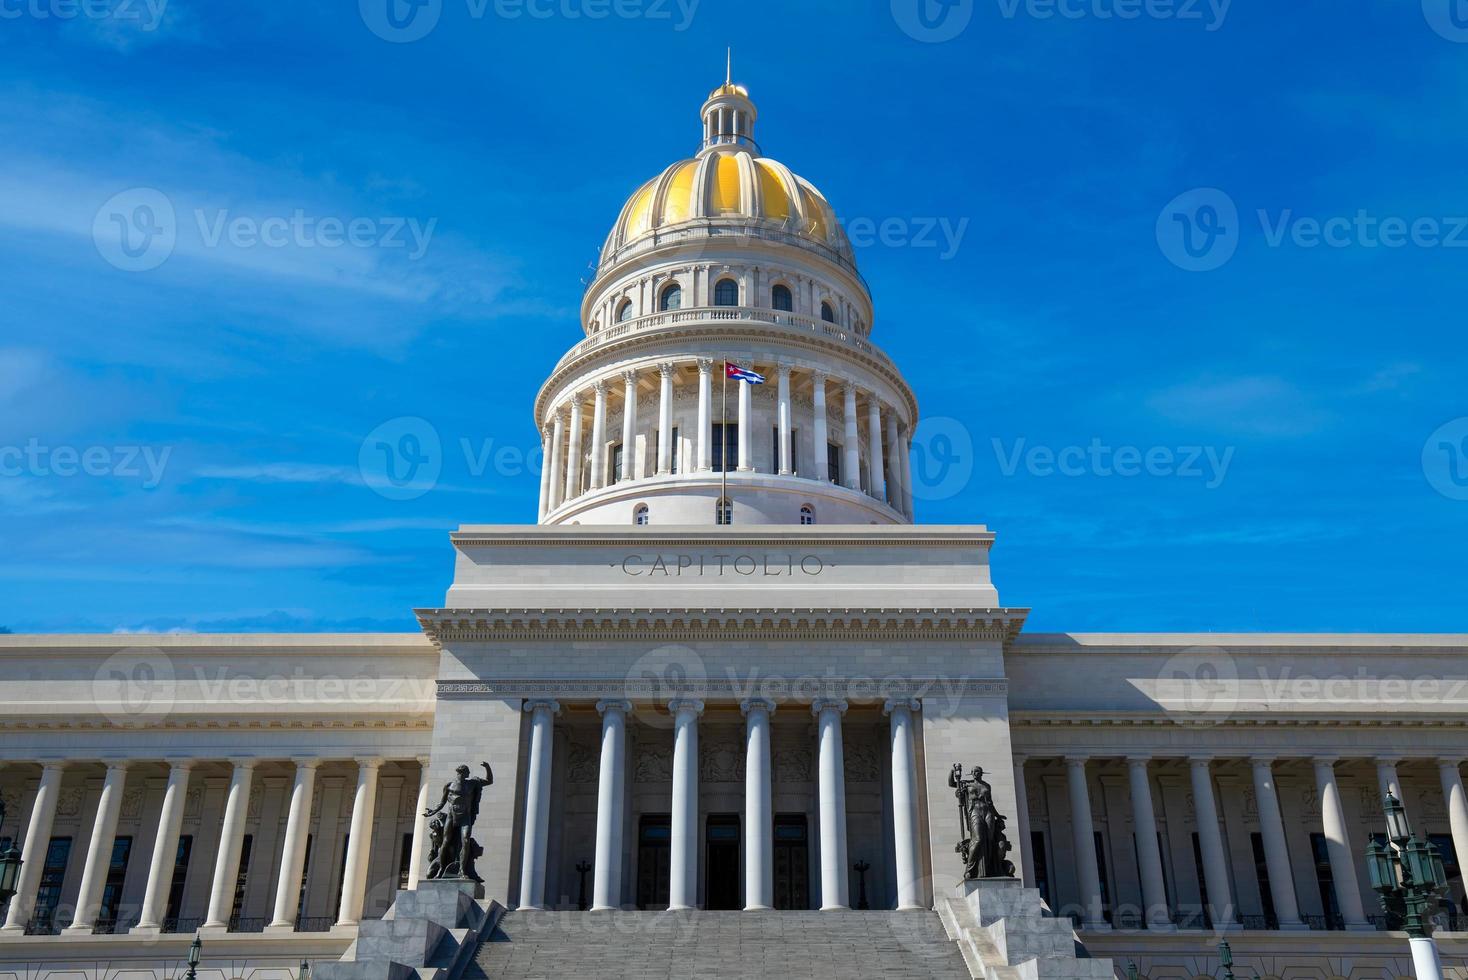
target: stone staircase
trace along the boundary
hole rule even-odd
[[[487,936],[463,978],[518,978],[522,980],[695,978],[713,980],[737,978],[842,978],[870,977],[969,980],[970,973],[958,948],[933,912],[704,912],[550,912],[519,910],[506,913]]]
[[[988,980],[1115,980],[1112,960],[1090,958],[1079,941],[1069,920],[1046,915],[1039,892],[1013,879],[989,879],[963,882],[952,897],[940,897],[937,910],[946,931],[957,943],[971,976]]]

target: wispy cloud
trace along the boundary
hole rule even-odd
[[[1238,377],[1206,377],[1166,388],[1151,395],[1147,400],[1148,407],[1169,421],[1188,426],[1265,437],[1295,438],[1318,432],[1331,422],[1331,415],[1315,405],[1309,395],[1292,382],[1277,376],[1255,375]]]

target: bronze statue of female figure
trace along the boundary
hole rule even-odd
[[[974,765],[970,778],[965,778],[961,764],[954,764],[948,783],[955,791],[959,806],[960,824],[964,836],[955,849],[963,857],[966,879],[993,877],[1014,877],[1014,865],[1004,857],[1012,846],[1005,836],[1005,818],[999,814],[993,802],[992,787],[983,778],[983,768]]]

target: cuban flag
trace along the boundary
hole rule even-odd
[[[753,371],[726,361],[726,377],[733,380],[746,382],[754,385],[765,384],[765,377]]]

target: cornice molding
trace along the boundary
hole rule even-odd
[[[741,702],[750,699],[750,684],[742,680],[715,680],[681,683],[657,678],[600,680],[568,679],[517,679],[438,682],[438,699],[443,700],[475,700],[505,698],[537,699],[550,697],[587,702],[588,707],[598,701],[612,699],[664,706],[669,699],[687,697]],[[1008,697],[1008,683],[1005,679],[942,680],[880,678],[871,681],[872,695],[866,700],[851,695],[846,698],[853,703],[880,706],[891,699],[908,700],[919,699],[926,693],[942,699],[970,696]],[[820,683],[844,691],[858,683],[855,679],[821,677]],[[820,696],[772,698],[778,704],[810,704]],[[757,698],[770,697],[761,690]]]

